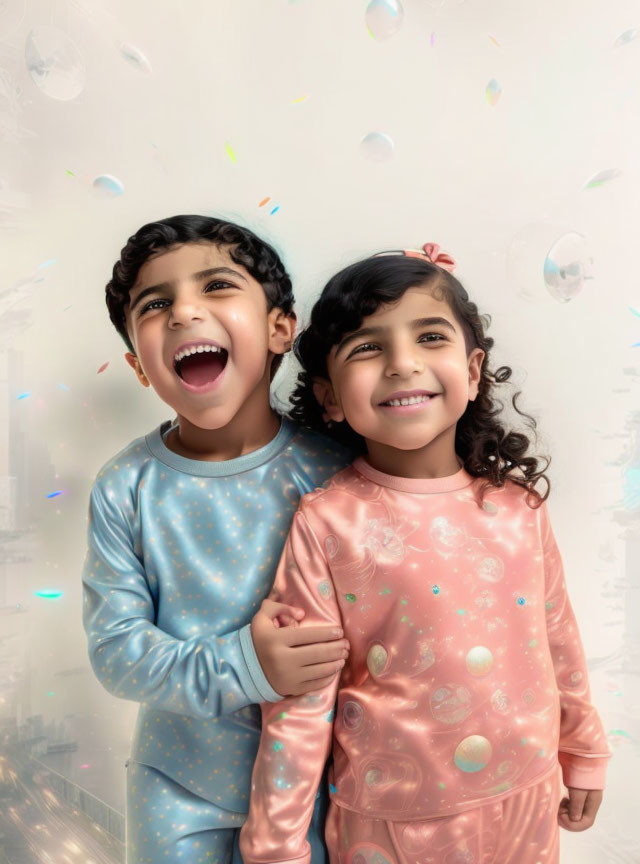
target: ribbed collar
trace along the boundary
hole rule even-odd
[[[439,478],[408,478],[387,474],[374,468],[362,457],[358,457],[353,463],[354,469],[368,479],[378,484],[401,492],[418,493],[422,494],[450,492],[464,488],[470,485],[475,478],[462,467],[459,471],[451,475]]]

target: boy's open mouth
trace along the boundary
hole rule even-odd
[[[219,346],[209,345],[201,345],[186,349],[178,353],[174,359],[174,368],[179,377],[186,383],[192,386],[200,387],[215,381],[225,368],[228,357],[228,352]]]

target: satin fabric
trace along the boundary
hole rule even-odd
[[[282,698],[270,686],[257,661],[250,634],[251,619],[270,590],[286,535],[301,495],[313,489],[350,461],[346,452],[318,434],[300,428],[284,418],[278,435],[264,447],[236,459],[220,462],[191,460],[171,452],[162,440],[171,424],[167,423],[131,444],[101,468],[92,491],[88,535],[89,547],[83,574],[84,622],[92,667],[99,680],[111,694],[141,703],[130,754],[133,760],[153,767],[197,795],[226,810],[244,814],[248,809],[250,776],[260,736],[260,702]]]
[[[559,831],[557,817],[560,795],[559,777],[554,776],[496,802],[452,816],[427,821],[397,822],[370,819],[331,803],[326,828],[327,844],[330,850],[330,864],[559,864]]]
[[[306,609],[305,621],[341,623],[352,647],[341,678],[317,693],[263,707],[263,732],[253,775],[250,814],[240,839],[245,864],[284,861],[308,862],[305,832],[319,775],[333,743],[334,773],[331,789],[334,804],[368,818],[404,822],[447,816],[497,801],[555,774],[560,757],[566,785],[602,789],[609,752],[601,722],[590,701],[585,657],[566,589],[561,558],[551,528],[546,503],[534,510],[526,503],[526,491],[511,481],[501,488],[489,487],[480,506],[479,480],[462,469],[449,477],[426,480],[399,478],[377,472],[361,458],[330,481],[326,490],[303,497],[277,572],[274,596]]]

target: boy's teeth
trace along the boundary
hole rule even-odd
[[[399,399],[394,399],[388,400],[385,404],[395,407],[404,406],[409,405],[416,404],[427,401],[433,397],[425,395],[421,395],[419,396],[406,397]]]
[[[207,352],[219,353],[221,350],[219,346],[207,344],[192,346],[177,353],[174,358],[174,363],[180,362],[183,358],[192,354]]]

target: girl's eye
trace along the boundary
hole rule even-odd
[[[365,352],[370,351],[379,350],[379,346],[374,343],[364,343],[358,346],[350,353],[349,357],[350,357],[356,354]]]
[[[234,288],[235,286],[229,282],[221,281],[217,280],[209,283],[205,286],[205,292],[208,292],[222,290],[226,288]]]

